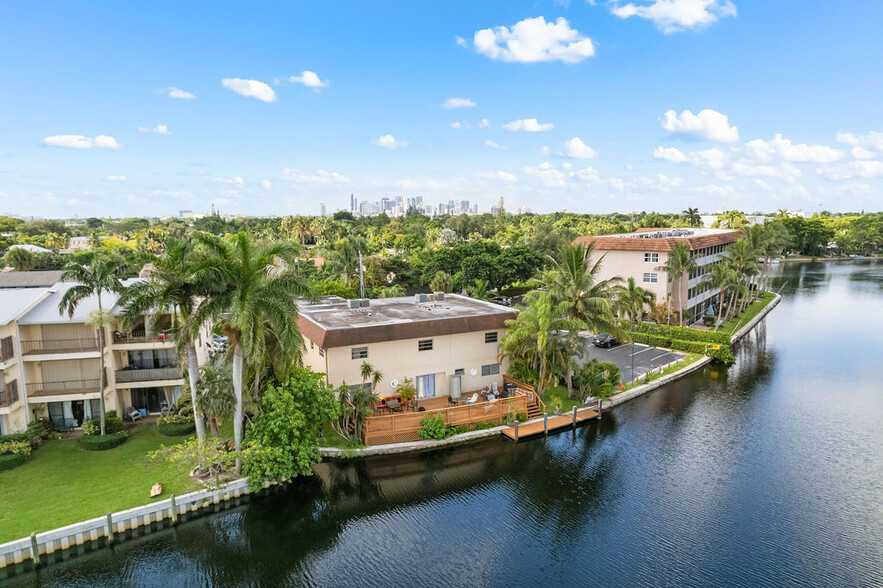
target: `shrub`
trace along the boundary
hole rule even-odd
[[[107,411],[105,414],[105,432],[107,436],[122,431],[122,419],[116,415],[116,411]],[[100,435],[100,419],[91,419],[83,422],[82,427],[83,431],[86,436],[91,436]]]
[[[644,333],[666,337],[683,341],[701,341],[725,345],[729,345],[730,341],[730,336],[726,333],[718,331],[707,331],[671,325],[662,324],[646,323],[642,322],[638,323],[624,322],[622,326],[631,333]]]
[[[438,413],[435,417],[427,416],[422,419],[421,427],[418,431],[418,436],[422,439],[434,439],[438,440],[445,439],[452,434],[444,422],[444,417],[442,413]]]
[[[171,414],[160,417],[157,422],[157,429],[159,433],[164,436],[178,436],[189,435],[195,431],[195,423],[192,416],[188,416],[175,414]]]
[[[4,455],[0,455],[0,471],[8,470],[19,466],[26,462],[28,458],[21,454],[6,454]]]
[[[27,433],[18,433],[16,434],[0,435],[0,447],[5,443],[14,442],[26,442],[30,444],[31,440],[31,436]],[[4,453],[1,449],[0,453]]]
[[[30,457],[32,451],[32,447],[29,440],[20,440],[16,441],[8,441],[0,442],[0,455],[9,455],[14,454],[23,455],[26,459]]]
[[[469,428],[474,431],[491,429],[499,426],[499,424],[495,422],[489,421],[483,421],[481,422],[472,423]]]
[[[54,430],[52,423],[50,421],[42,419],[36,419],[29,424],[27,428],[27,433],[31,439],[38,438],[47,439]]]
[[[120,445],[125,442],[128,436],[124,431],[119,431],[111,434],[84,436],[79,441],[82,448],[88,451],[100,451],[112,449]]]

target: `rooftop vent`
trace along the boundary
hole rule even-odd
[[[445,299],[445,293],[443,292],[435,292],[434,295],[436,301],[439,302],[443,302]]]
[[[348,299],[347,301],[347,305],[348,309],[353,310],[359,309],[361,306],[361,301],[358,299]]]
[[[415,300],[416,304],[424,304],[428,303],[429,299],[428,295],[424,293],[419,293],[415,295]]]
[[[366,308],[370,307],[370,300],[366,298],[362,298],[364,299],[359,299],[361,309],[362,308]]]

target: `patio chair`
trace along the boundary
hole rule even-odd
[[[143,417],[139,411],[132,407],[126,407],[126,416],[133,422]]]
[[[402,412],[402,408],[398,399],[396,398],[391,398],[387,400],[387,408],[392,412]]]
[[[476,391],[466,402],[466,404],[475,404],[478,400],[479,395]]]
[[[160,403],[161,412],[162,416],[163,415],[171,414],[171,407],[168,401],[164,400]]]

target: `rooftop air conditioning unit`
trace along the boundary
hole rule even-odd
[[[359,299],[359,300],[361,308],[366,308],[370,307],[370,300],[366,298]]]
[[[434,293],[430,293],[426,295],[429,303],[432,303],[436,301],[436,297]]]
[[[359,299],[348,299],[347,302],[347,307],[351,310],[355,310],[360,308],[361,307],[361,303]]]
[[[419,293],[415,295],[415,302],[418,304],[426,304],[428,301],[428,295],[424,293]]]
[[[445,293],[443,292],[435,292],[434,294],[436,302],[443,302],[445,299]]]

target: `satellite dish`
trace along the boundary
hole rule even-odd
[[[389,384],[392,389],[396,389],[399,385],[399,384],[398,380],[394,379],[390,381]]]
[[[476,376],[477,374],[478,373],[476,368],[472,368],[470,371],[471,376]]]

